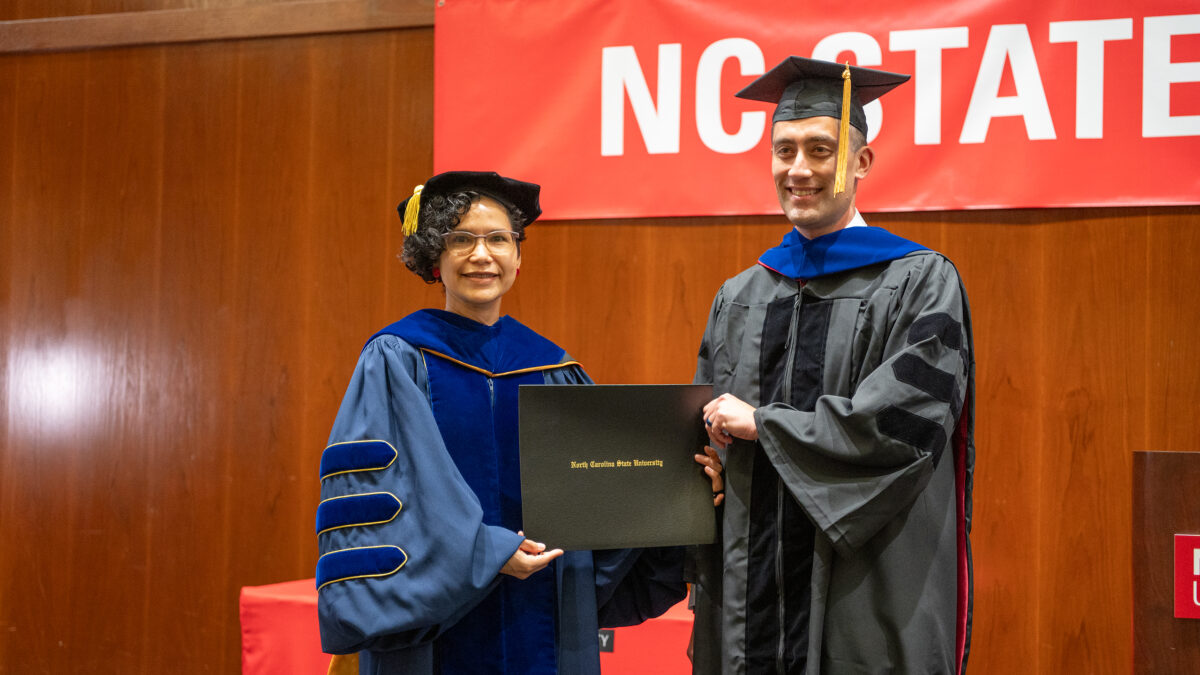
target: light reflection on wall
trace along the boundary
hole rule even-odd
[[[98,423],[104,402],[107,369],[99,351],[86,342],[66,342],[61,344],[11,349],[8,355],[8,425],[10,430],[21,436],[52,440],[89,433]]]

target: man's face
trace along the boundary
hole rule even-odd
[[[839,120],[828,117],[813,117],[804,119],[775,122],[772,127],[772,170],[780,204],[786,216],[802,235],[810,239],[845,227],[853,219],[856,181],[868,175],[874,152],[865,146],[850,154],[846,190],[834,196],[838,145],[837,141]]]

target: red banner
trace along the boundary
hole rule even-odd
[[[771,105],[734,98],[734,92],[789,55],[807,56],[912,74],[914,78],[866,109],[876,164],[859,188],[858,205],[864,211],[1189,204],[1200,203],[1200,17],[1195,0],[1048,2],[1029,0],[789,3],[753,0],[439,0],[435,28],[435,170],[492,170],[542,184],[545,217],[554,219],[779,213],[768,155]]]

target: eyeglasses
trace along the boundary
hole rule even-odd
[[[505,255],[513,253],[517,248],[518,243],[524,237],[512,231],[497,230],[483,234],[476,234],[465,231],[453,231],[443,235],[444,244],[448,252],[458,255],[467,255],[476,248],[479,239],[483,239],[486,249],[494,255]]]

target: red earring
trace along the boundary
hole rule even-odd
[[[440,268],[436,266],[432,268],[432,276],[436,279],[440,279],[441,277]]]
[[[516,274],[514,275],[519,277],[520,273],[520,268],[517,268],[515,273]]]

